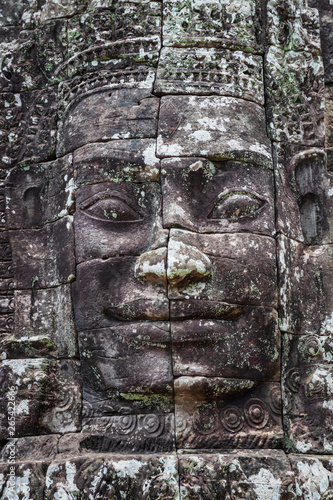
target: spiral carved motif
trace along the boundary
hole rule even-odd
[[[230,406],[226,408],[221,412],[221,422],[224,428],[229,432],[233,433],[238,432],[243,428],[244,422],[244,418],[240,409],[234,406]]]
[[[317,357],[319,353],[320,355],[321,347],[318,338],[313,335],[306,337],[303,344],[305,349],[306,354],[312,357]]]
[[[300,386],[300,374],[298,369],[293,368],[287,373],[286,378],[286,386],[289,390],[289,391],[294,393],[298,393]]]
[[[214,432],[218,429],[218,419],[216,414],[210,408],[200,407],[197,412],[194,419],[194,428],[201,434],[206,435],[210,434]]]
[[[268,409],[265,403],[258,399],[250,399],[246,404],[244,410],[246,420],[249,426],[257,429],[261,429],[265,427],[267,423],[269,418],[269,414]]]
[[[130,434],[134,431],[137,422],[136,415],[123,415],[125,416],[120,416],[117,418],[116,425],[116,429],[119,434],[123,434],[125,435]]]
[[[282,407],[281,391],[277,388],[273,389],[272,390],[270,396],[269,403],[272,410],[275,414],[280,415],[281,415]]]
[[[144,430],[150,435],[154,434],[156,436],[160,435],[162,433],[164,426],[164,420],[158,416],[153,414],[149,415],[147,415],[143,418],[142,425]]]

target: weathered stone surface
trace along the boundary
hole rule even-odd
[[[1,499],[8,500],[23,498],[43,498],[45,486],[45,476],[47,467],[50,462],[46,460],[43,462],[26,462],[13,465],[10,463],[0,463],[0,487]]]
[[[83,2],[79,0],[72,0],[69,2],[62,2],[60,3],[55,0],[42,0],[39,2],[35,0],[30,1],[28,0],[20,0],[17,2],[10,0],[6,5],[5,15],[3,20],[3,24],[17,24],[21,23],[27,27],[32,27],[39,23],[49,19],[68,16],[72,15],[77,12],[78,6],[79,3],[83,4]]]
[[[333,239],[332,222],[332,203],[330,199],[330,186],[326,171],[326,160],[325,151],[321,148],[309,148],[289,145],[281,143],[276,143],[275,148],[276,167],[275,172],[276,200],[276,230],[289,237],[307,244],[331,243]]]
[[[67,216],[55,222],[47,224],[41,229],[31,229],[15,230],[9,231],[10,242],[13,255],[13,270],[15,287],[19,289],[44,288],[56,286],[73,280],[75,275],[74,238],[72,220],[71,216]]]
[[[106,259],[96,259],[77,265],[77,278],[73,285],[73,295],[76,325],[79,330],[93,329],[112,325],[116,321],[167,321],[169,317],[169,302],[167,298],[167,289],[165,281],[165,268],[162,255],[161,262],[150,272],[148,261],[147,281],[143,281],[143,276],[139,266],[140,262],[139,258],[133,256],[113,257]]]
[[[279,383],[259,383],[245,379],[193,377],[178,377],[175,382],[175,411],[176,443],[178,448],[195,449],[269,448],[281,447],[282,434],[281,411],[281,392]]]
[[[117,140],[106,143],[90,144],[78,149],[73,153],[76,185],[79,186],[83,184],[93,184],[110,181],[117,182],[124,181],[141,183],[139,182],[159,181],[160,177],[160,161],[155,155],[156,141],[151,139],[134,139],[130,140]]]
[[[332,301],[331,284],[333,249],[332,245],[308,246],[280,235],[278,239],[279,283],[279,306],[280,326],[281,330],[301,335],[308,334],[317,334],[326,335],[332,331],[333,305]]]
[[[75,449],[75,455],[85,454],[95,452],[104,453],[123,452],[130,453],[137,452],[154,453],[169,452],[175,449],[174,436],[174,414],[167,414],[150,413],[141,415],[129,414],[118,416],[107,416],[96,418],[83,418],[83,426],[81,434],[63,436],[59,443],[58,449],[60,453],[72,456]]]
[[[173,401],[170,333],[167,324],[139,322],[131,323],[127,322],[113,327],[79,332],[79,338],[84,396],[84,410],[86,416],[98,416],[131,413],[148,413],[154,411],[158,413],[170,412],[173,408]]]
[[[13,331],[7,334],[1,334],[0,345],[0,358],[25,358],[49,356],[54,357],[68,358],[77,356],[77,345],[70,289],[70,285],[65,285],[54,288],[37,290],[15,290],[15,309]]]
[[[1,394],[0,398],[1,404],[1,440],[10,436],[21,436],[54,433],[74,432],[80,429],[81,397],[81,386],[77,362],[69,360],[53,361],[42,358],[26,360],[6,360],[0,362]],[[15,408],[15,416],[13,420],[13,408]]]
[[[161,47],[160,36],[142,37],[123,39],[112,42],[106,42],[102,45],[94,45],[81,52],[75,53],[66,63],[67,75],[72,78],[78,75],[104,70],[123,73],[128,73],[140,71],[140,67],[145,74],[148,68],[155,68],[158,62],[159,52]]]
[[[190,96],[162,96],[159,123],[159,133],[157,141],[157,153],[158,157],[175,156],[198,156],[213,157],[217,159],[243,159],[248,160],[252,156],[252,161],[259,164],[270,165],[271,159],[271,147],[267,138],[264,111],[258,104],[230,97]]]
[[[165,0],[163,4],[163,45],[168,46],[211,46],[236,48],[250,52],[257,52],[260,48],[260,14],[257,3],[252,0],[247,0],[240,2],[231,2],[223,0],[213,0],[208,3],[203,1],[189,1]]]
[[[181,500],[194,500],[198,498],[203,500],[235,498],[234,499],[250,498],[254,500],[267,500],[296,498],[294,476],[287,458],[282,451],[253,451],[249,452],[240,450],[226,453],[212,454],[198,454],[180,455],[179,462]]]
[[[313,334],[302,336],[295,336],[284,334],[283,363],[284,413],[287,432],[291,447],[295,451],[305,453],[333,453],[333,437],[332,414],[333,386],[332,379],[333,372],[332,359],[332,334],[328,336],[318,336]]]
[[[286,52],[279,47],[271,46],[266,56],[266,66],[268,74],[267,80],[269,100],[270,134],[273,140],[287,142],[293,144],[301,144],[309,146],[324,146],[324,83],[323,79],[324,73],[320,55],[312,55],[311,53],[290,51]],[[277,81],[284,83],[277,86]]]
[[[264,94],[261,56],[248,54],[245,56],[243,52],[225,49],[205,48],[196,47],[188,49],[182,48],[163,47],[159,61],[156,78],[155,92],[160,95],[170,94],[223,95],[242,98],[256,102],[260,105],[264,105]]]
[[[0,442],[0,498],[35,498],[198,499],[257,499],[328,498],[333,494],[330,456],[308,458],[304,453],[332,453],[332,344],[331,253],[333,242],[331,88],[327,86],[326,119],[327,174],[323,147],[324,79],[331,81],[331,7],[328,0],[271,0],[189,0],[183,1],[115,0],[8,0],[0,13],[1,70],[0,179],[6,186],[7,202],[0,187],[0,321],[2,414]],[[16,446],[16,492],[9,496],[8,462]],[[282,402],[280,384],[280,336],[276,322],[278,304],[284,341]],[[281,447],[304,454],[291,456],[292,469],[281,452],[250,452],[261,447]],[[16,430],[10,426],[14,413],[7,404],[16,398]],[[78,331],[81,364],[71,358],[78,356],[74,323]],[[162,455],[178,448],[186,448],[180,455]],[[276,146],[274,157],[266,129]],[[9,435],[21,436],[6,444]],[[8,396],[12,383],[18,390]],[[278,255],[274,237],[278,233]]]
[[[134,455],[130,457],[122,455],[101,455],[97,457],[91,456],[83,458],[75,458],[65,462],[58,461],[51,464],[47,469],[46,480],[45,499],[74,497],[82,494],[86,498],[125,498],[129,500],[143,500],[147,498],[154,500],[179,500],[179,492],[177,462],[177,457],[173,455]]]
[[[172,321],[171,326],[173,353],[173,372],[175,376],[189,375],[194,376],[248,378],[254,380],[280,380],[280,337],[277,325],[277,313],[273,310],[262,308],[250,308],[240,312],[234,312],[236,318],[232,320],[223,319],[222,313],[219,319]],[[173,310],[178,308],[177,302],[171,302],[171,318],[173,318]],[[231,313],[227,309],[226,316]],[[200,304],[198,308],[200,314]]]
[[[325,88],[325,148],[331,151],[333,150],[333,85],[326,85]],[[329,170],[332,170],[333,166],[332,168]]]
[[[330,5],[326,10],[320,10],[320,32],[322,52],[323,61],[324,67],[324,71],[325,83],[333,83],[333,22]]]
[[[0,49],[3,58],[1,66],[0,77],[0,87],[1,91],[18,93],[17,92],[35,89],[41,89],[47,84],[53,84],[66,78],[67,74],[63,64],[66,58],[67,52],[67,23],[60,20],[43,23],[42,27],[32,30],[26,30],[20,31],[17,38],[7,42],[1,42]]]
[[[177,227],[202,233],[211,232],[248,232],[259,233],[271,236],[275,235],[274,204],[274,184],[272,171],[264,167],[259,167],[250,163],[243,163],[235,161],[213,162],[200,158],[175,158],[161,160],[162,174],[163,212],[163,221],[166,228]]]
[[[76,198],[77,208],[75,216],[76,263],[92,259],[135,255],[167,245],[168,232],[162,228],[160,185],[154,182],[141,183],[119,182],[110,182],[84,186],[78,190]]]
[[[252,234],[241,233],[231,234],[199,234],[177,229],[171,229],[168,245],[168,264],[167,275],[169,284],[168,297],[172,300],[196,299],[218,301],[241,304],[276,306],[276,267],[275,242],[273,238]]]
[[[319,21],[318,11],[308,8],[306,2],[296,1],[283,4],[275,0],[270,0],[267,7],[268,17],[268,41],[270,45],[267,52],[265,65],[267,74],[266,84],[268,100],[268,113],[270,134],[273,140],[311,146],[323,146],[324,138],[324,70],[320,52]]]
[[[301,455],[291,454],[289,458],[295,477],[296,490],[297,494],[297,498],[330,499],[333,493],[333,482],[332,457],[322,455],[318,456],[306,457]]]
[[[57,454],[57,448],[61,434],[47,434],[49,435],[29,436],[11,439],[6,444],[1,450],[0,455],[0,463],[4,462],[8,462],[13,454],[13,448],[15,448],[15,456],[16,462],[20,462],[29,461],[29,462],[41,460],[51,460],[55,458]]]
[[[130,139],[155,137],[157,132],[157,122],[159,101],[156,97],[152,97],[147,89],[130,89],[112,90],[108,89],[88,94],[73,102],[66,110],[59,129],[57,152],[59,156],[64,154],[88,143],[113,139]]]
[[[71,156],[67,156],[49,163],[17,167],[11,171],[5,190],[6,194],[6,214],[7,228],[12,229],[37,228],[41,227],[47,222],[55,221],[60,218],[73,213],[75,209],[74,188],[74,176]]]
[[[123,1],[121,0],[117,2],[111,1],[106,10],[98,11],[100,10],[87,11],[84,16],[77,15],[68,20],[68,29],[69,55],[71,56],[88,48],[94,45],[102,45],[108,42],[112,42],[129,39],[142,38],[142,41],[150,36],[160,36],[161,33],[162,7],[160,2],[141,2]]]
[[[27,6],[28,0],[18,0],[17,2],[11,1],[6,2],[6,5],[3,6],[0,18],[0,25],[3,26],[17,24],[20,22],[23,13]]]
[[[311,53],[316,55],[320,54],[321,49],[320,38],[320,28],[318,10],[308,7],[308,3],[301,0],[296,0],[283,4],[276,0],[269,0],[267,3],[267,40],[270,45],[283,47],[285,51],[295,51],[302,52],[306,50]]]
[[[44,90],[38,91],[18,93],[5,93],[1,95],[0,106],[0,150],[2,165],[2,169],[7,169],[16,164],[22,162],[30,163],[51,160],[54,156],[55,152],[56,130],[56,111],[57,92],[55,87],[51,87]],[[0,174],[1,178],[6,177],[1,172]]]

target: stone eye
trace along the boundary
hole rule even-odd
[[[229,219],[236,220],[243,217],[255,216],[258,210],[263,206],[265,202],[249,192],[236,192],[231,192],[223,196],[215,205],[211,212],[209,213],[208,218],[213,219]]]
[[[81,209],[85,211],[86,215],[94,219],[95,219],[107,222],[132,222],[144,219],[142,215],[128,204],[128,202],[116,196],[105,196],[101,195],[99,198],[92,200],[81,207]]]

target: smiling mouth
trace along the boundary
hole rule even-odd
[[[215,319],[219,320],[232,321],[237,319],[247,311],[248,306],[215,301],[194,299],[186,300],[154,300],[139,299],[116,306],[109,306],[103,309],[104,314],[110,320],[117,321],[178,321],[194,319]]]

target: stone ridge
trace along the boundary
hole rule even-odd
[[[333,118],[332,57],[333,7],[328,0],[241,0],[65,0],[9,0],[0,12],[0,348],[0,497],[4,499],[107,498],[182,500],[328,498],[333,494],[332,359],[333,310],[332,279],[333,240],[332,223]]]

